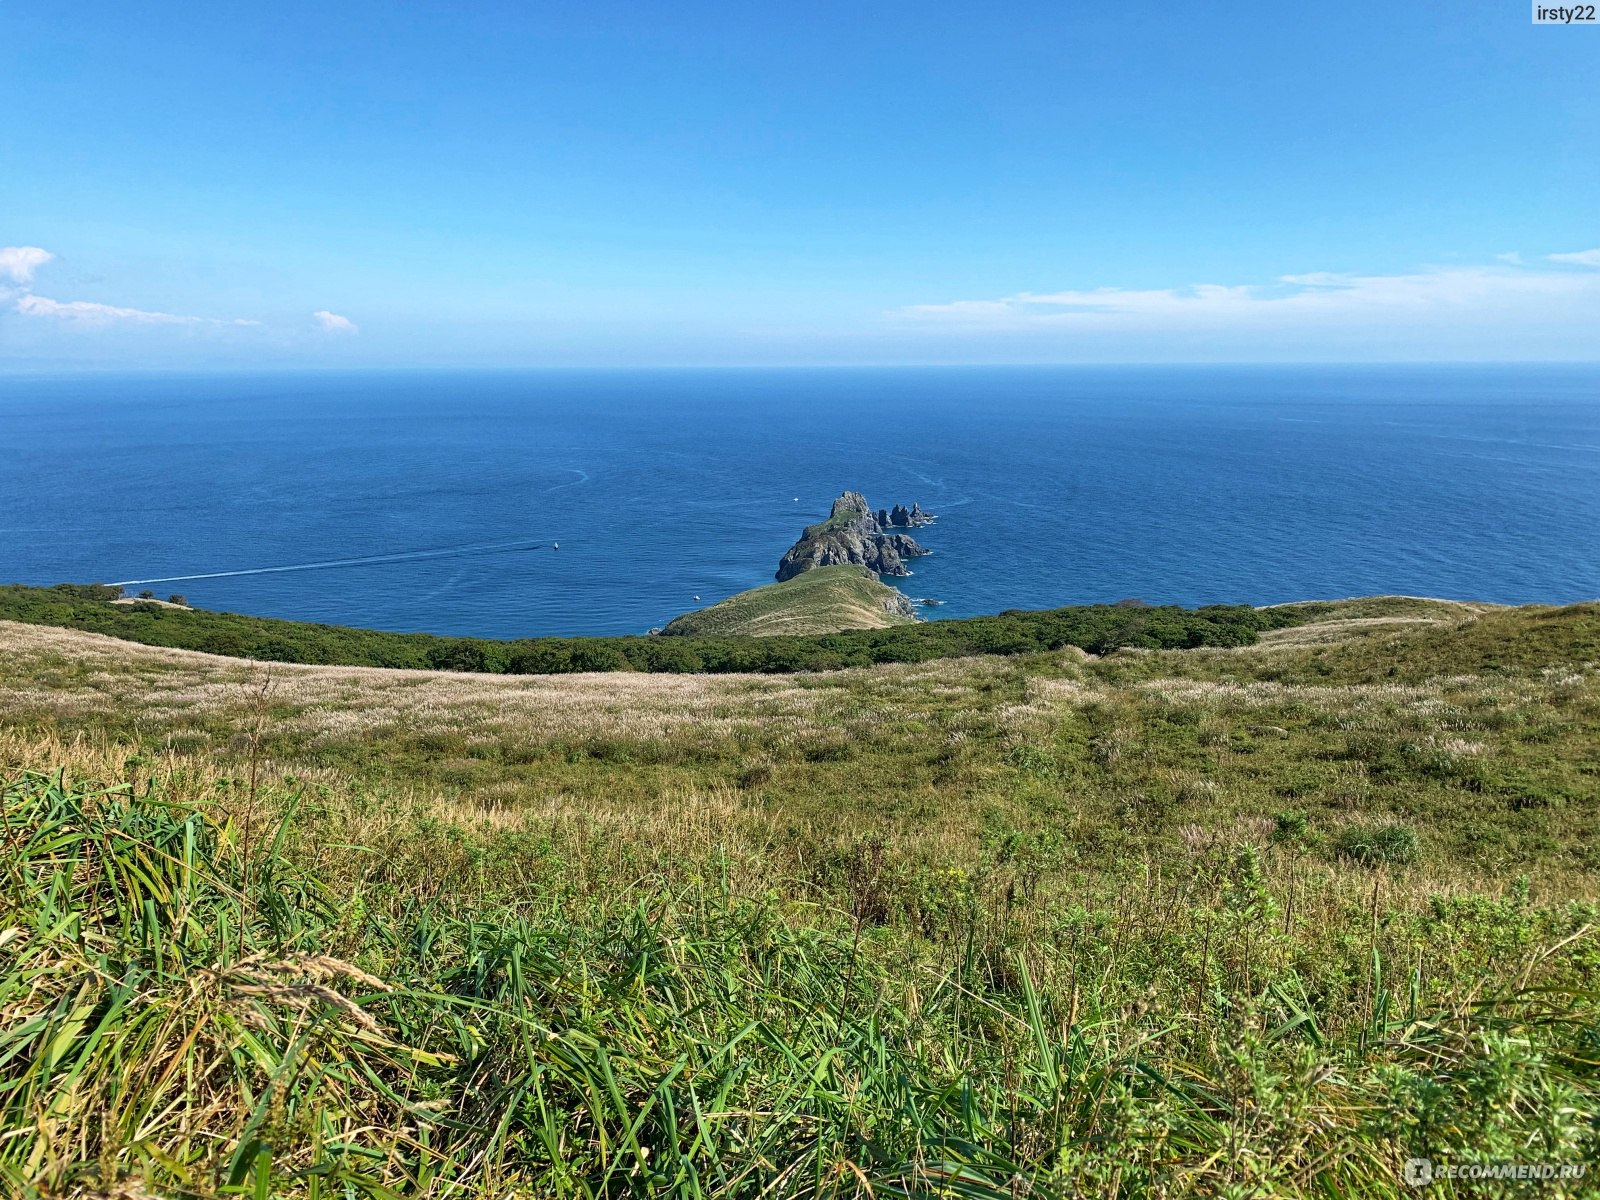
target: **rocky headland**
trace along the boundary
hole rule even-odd
[[[834,502],[828,519],[805,529],[801,537],[781,559],[775,576],[780,583],[814,568],[846,564],[859,565],[880,576],[903,577],[911,574],[904,560],[930,554],[903,530],[931,524],[936,518],[914,503],[909,509],[900,505],[874,512],[861,492],[846,491]]]

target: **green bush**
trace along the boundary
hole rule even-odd
[[[60,584],[49,590],[57,593],[79,599],[95,601],[110,601],[124,597],[124,589],[119,586],[100,584]]]
[[[1274,839],[1286,841],[1297,841],[1305,838],[1310,829],[1308,820],[1304,812],[1297,810],[1285,810],[1274,815],[1275,830]]]
[[[1408,864],[1416,861],[1420,853],[1420,845],[1416,832],[1409,826],[1398,823],[1356,823],[1345,827],[1334,836],[1331,847],[1336,856],[1367,866],[1390,864]]]

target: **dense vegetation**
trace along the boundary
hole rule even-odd
[[[1250,648],[977,658],[798,677],[499,679],[234,666],[42,628],[1,627],[0,1168],[13,1190],[67,1196],[518,1197],[1403,1196],[1402,1161],[1591,1164],[1600,1152],[1600,607],[1490,611],[1408,600],[1334,605]],[[1540,1183],[1539,1195],[1592,1195],[1592,1180]],[[1513,1182],[1470,1194],[1524,1195]]]
[[[506,641],[378,631],[143,604],[113,605],[105,587],[62,585],[49,589],[0,585],[0,619],[100,632],[135,642],[259,660],[311,664],[337,664],[515,674],[538,674],[598,671],[787,673],[894,662],[920,662],[959,655],[1032,653],[1076,646],[1097,654],[1119,647],[1162,648],[1247,645],[1262,631],[1304,619],[1298,609],[1255,610],[1245,605],[1202,608],[1086,606],[798,637],[618,637],[540,638]]]

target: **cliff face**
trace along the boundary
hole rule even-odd
[[[926,525],[935,519],[915,505],[909,510],[900,505],[874,513],[861,493],[846,490],[835,502],[826,521],[807,527],[799,541],[782,557],[775,576],[780,582],[817,567],[847,564],[858,564],[879,575],[898,576],[910,575],[904,560],[929,553],[907,534],[890,531]]]

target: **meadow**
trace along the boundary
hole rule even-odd
[[[43,1196],[950,1197],[1417,1195],[1401,1178],[1404,1161],[1590,1164],[1600,1150],[1600,605],[1520,609],[1383,597],[1266,612],[1251,644],[987,654],[789,674],[495,674],[254,663],[39,624],[0,623],[0,758],[5,810],[0,932],[0,1172],[18,1194]],[[1426,1194],[1526,1195],[1527,1183],[1439,1184]],[[1539,1195],[1587,1195],[1584,1180],[1553,1179]]]

